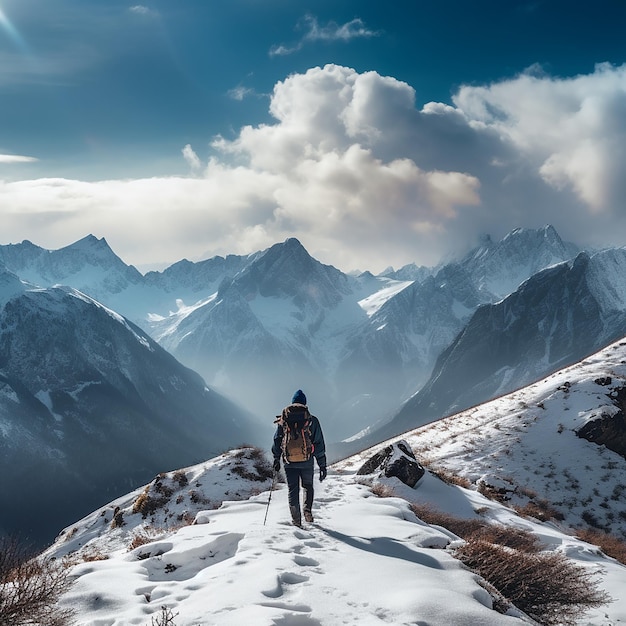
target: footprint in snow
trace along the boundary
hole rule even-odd
[[[284,593],[284,585],[292,585],[302,583],[308,581],[310,577],[290,572],[284,572],[277,576],[275,588],[260,592],[267,597],[272,598],[280,598]]]

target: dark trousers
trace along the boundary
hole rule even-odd
[[[313,464],[304,466],[291,466],[285,463],[285,471],[288,488],[288,500],[290,509],[295,509],[299,515],[300,509],[299,498],[300,486],[301,484],[305,492],[304,507],[305,511],[311,511],[314,495],[313,481],[314,473],[314,468]]]

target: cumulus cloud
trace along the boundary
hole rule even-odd
[[[617,67],[600,63],[592,74],[560,79],[528,73],[511,80],[487,87],[462,87],[453,101],[475,125],[491,128],[553,188],[563,190],[569,190],[595,212],[616,210],[623,202],[623,183],[626,166],[624,147],[626,139],[626,65]]]
[[[204,165],[190,144],[181,151],[195,176],[87,183],[60,179],[0,183],[0,201],[4,237],[41,231],[39,244],[55,248],[92,232],[107,239],[122,258],[137,265],[229,253],[247,254],[296,235],[317,258],[346,270],[354,268],[377,270],[410,262],[434,264],[447,252],[487,231],[499,237],[517,226],[539,227],[552,222],[564,237],[592,244],[617,243],[624,206],[626,110],[625,67],[599,66],[590,75],[558,79],[534,71],[489,86],[460,88],[451,105],[436,102],[416,106],[414,89],[404,82],[372,72],[359,73],[348,67],[330,65],[290,76],[275,85],[269,104],[274,123],[244,126],[233,139],[218,137],[212,141],[213,156]]]

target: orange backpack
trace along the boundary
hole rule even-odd
[[[283,457],[286,463],[306,461],[310,459],[313,452],[313,447],[310,430],[311,422],[311,416],[306,405],[298,404],[292,404],[284,409],[281,416],[276,420],[283,427],[283,436],[281,446]]]

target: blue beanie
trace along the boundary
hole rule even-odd
[[[301,404],[306,405],[307,403],[306,397],[303,391],[299,389],[294,394],[292,398],[292,403],[297,403]]]

